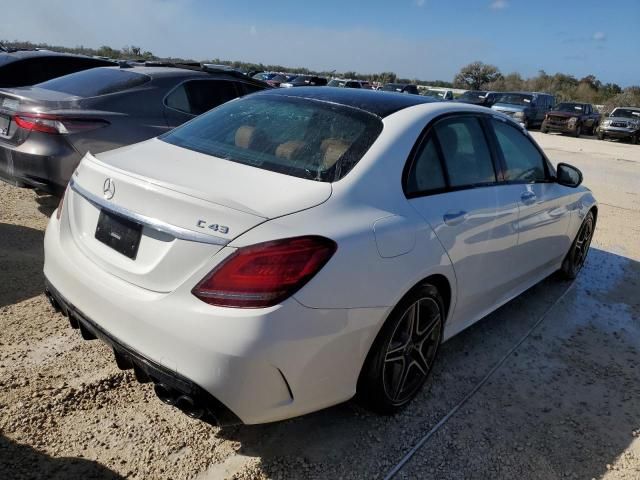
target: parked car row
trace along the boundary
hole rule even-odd
[[[267,83],[247,77],[228,68],[202,67],[153,63],[152,66],[116,66],[92,68],[56,78],[30,87],[0,89],[0,179],[21,186],[26,186],[57,195],[61,194],[82,157],[88,152],[95,154],[155,137],[229,100],[270,87]]]

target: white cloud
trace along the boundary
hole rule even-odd
[[[105,0],[88,3],[84,0],[66,0],[64,4],[47,0],[32,0],[28,2],[18,2],[2,13],[2,29],[0,36],[8,40],[27,40],[55,45],[98,47],[104,45],[120,48],[126,45],[135,45],[163,57],[178,57],[202,60],[222,59],[306,67],[318,70],[358,71],[362,73],[392,71],[403,77],[450,80],[461,67],[491,50],[492,45],[476,38],[459,34],[425,39],[414,39],[369,28],[310,27],[292,24],[276,24],[253,19],[244,22],[213,15],[203,15],[201,6],[194,0]],[[261,41],[255,41],[253,26]],[[243,36],[237,32],[250,32]]]
[[[425,0],[414,0],[414,4],[418,7],[423,7],[425,4]]]
[[[488,6],[493,10],[502,10],[508,7],[509,5],[508,1],[506,0],[495,0]]]
[[[257,35],[257,29],[255,25],[252,25],[250,28],[250,34],[254,36]]]
[[[606,35],[604,32],[600,31],[593,33],[593,40],[598,41],[602,41],[606,40]]]

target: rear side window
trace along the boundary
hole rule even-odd
[[[285,174],[320,181],[331,182],[343,177],[362,157],[382,130],[382,121],[377,117],[358,109],[330,103],[292,97],[258,94],[229,102],[164,135],[160,138],[169,143],[223,159]]]
[[[422,144],[415,158],[415,160],[410,170],[407,181],[407,193],[410,194],[421,192],[425,192],[442,189],[446,188],[446,183],[440,159],[432,136],[427,141]]]
[[[114,93],[140,86],[150,81],[150,77],[146,75],[133,72],[117,67],[101,67],[74,73],[38,84],[38,87],[50,90],[61,92],[80,97],[91,97]]]
[[[461,187],[495,182],[496,178],[492,158],[482,128],[478,119],[474,117],[461,117],[443,120],[437,123],[434,129],[440,144],[449,179],[450,187]]]
[[[545,161],[541,153],[525,135],[523,132],[505,122],[498,121],[491,119],[492,123],[499,147],[502,153],[505,163],[506,168],[505,173],[505,180],[510,181],[518,181],[529,182],[542,181],[546,180],[546,174],[544,165]]]
[[[199,115],[219,105],[244,94],[244,91],[239,90],[234,82],[221,80],[190,80],[180,85],[168,95],[165,102],[168,107],[193,115]]]

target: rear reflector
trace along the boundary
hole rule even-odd
[[[13,116],[13,121],[20,127],[32,131],[56,134],[69,134],[92,130],[109,125],[108,121],[92,118],[73,118],[62,115],[39,114],[29,113],[18,113]]]
[[[241,248],[225,260],[208,275],[192,290],[193,294],[201,300],[212,305],[242,308],[261,308],[276,305],[293,294],[305,285],[327,262],[337,249],[336,243],[329,239],[317,236],[305,236],[272,241]]]

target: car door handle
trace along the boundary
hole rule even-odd
[[[446,212],[443,216],[444,223],[450,226],[454,226],[459,224],[465,221],[467,217],[467,212],[461,210],[459,211],[451,212]]]
[[[521,194],[521,199],[524,204],[531,204],[535,202],[537,198],[537,197],[535,193],[530,191],[526,191]]]

